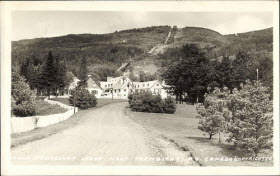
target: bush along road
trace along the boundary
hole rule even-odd
[[[82,164],[105,165],[175,165],[179,166],[188,165],[196,165],[198,164],[190,159],[191,154],[185,151],[180,151],[170,142],[145,130],[142,126],[137,124],[127,117],[124,112],[128,105],[127,101],[118,103],[110,104],[97,109],[93,109],[84,114],[77,125],[58,133],[40,140],[34,141],[11,149],[12,163],[17,164]]]

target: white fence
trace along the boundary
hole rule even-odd
[[[58,114],[54,114],[45,116],[41,116],[21,117],[12,117],[11,120],[11,133],[19,133],[29,131],[39,127],[45,127],[62,121],[67,119],[74,114],[74,107],[66,105],[62,103],[50,100],[47,100],[47,98],[45,98],[44,101],[49,103],[58,105],[63,108],[67,109],[67,111],[63,113]],[[76,106],[75,112],[78,112],[78,108]]]

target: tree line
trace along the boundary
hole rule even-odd
[[[265,86],[269,87],[270,94],[272,95],[273,73],[273,62],[271,58],[267,57],[263,57],[257,58],[253,57],[248,52],[241,50],[236,54],[235,59],[231,59],[227,56],[223,56],[221,61],[207,58],[206,54],[199,49],[195,44],[187,44],[180,48],[176,48],[170,49],[160,56],[162,64],[162,78],[166,80],[167,84],[172,86],[171,90],[178,101],[187,101],[191,103],[200,102],[204,102],[204,94],[212,90],[216,87],[222,88],[227,86],[231,91],[234,88],[240,88],[240,84],[245,82],[247,79],[252,80],[257,80],[257,68],[258,70],[258,79],[262,81]]]
[[[26,60],[22,60],[19,65],[20,75],[24,76],[24,77],[32,90],[36,89],[37,95],[46,95],[55,94],[55,95],[64,93],[64,88],[70,85],[70,84],[73,80],[74,74],[71,72],[67,71],[65,60],[60,59],[60,56],[58,55],[55,57],[53,56],[52,51],[49,51],[46,61],[41,63],[36,60],[37,59],[31,58],[27,58]]]

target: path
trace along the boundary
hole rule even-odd
[[[48,137],[44,139],[28,143],[24,145],[16,147],[11,150],[13,161],[16,164],[84,164],[107,165],[161,165],[164,163],[153,161],[150,159],[145,159],[142,157],[156,157],[160,156],[149,135],[143,128],[124,115],[124,109],[127,105],[127,102],[107,105],[99,109],[95,109],[84,115],[79,124],[62,132]]]

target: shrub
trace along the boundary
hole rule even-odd
[[[265,87],[259,82],[253,82],[247,81],[245,86],[241,86],[240,90],[235,89],[232,94],[228,95],[228,108],[231,113],[227,117],[227,129],[230,135],[228,141],[229,142],[233,142],[237,150],[244,150],[256,156],[260,150],[265,149],[272,149],[273,125],[273,110],[272,101],[268,98],[270,98],[269,89]]]
[[[171,97],[166,97],[168,98],[164,99],[164,112],[170,114],[174,114],[176,110],[176,101]]]
[[[13,114],[20,117],[31,116],[35,114],[35,92],[31,90],[29,84],[27,83],[26,82],[25,78],[19,74],[19,69],[15,67],[13,67],[12,70],[12,91],[11,89],[12,97],[12,114]]]
[[[97,104],[98,103],[96,98],[94,94],[90,94],[89,91],[82,87],[80,87],[73,91],[72,90],[72,95],[70,96],[69,101],[71,105],[74,105],[75,91],[76,93],[76,101],[75,105],[76,107],[80,107],[82,109],[86,109],[91,107],[95,107]]]
[[[228,94],[228,90],[226,88],[224,92],[223,93],[220,89],[216,88],[215,89],[212,93],[208,94],[205,95],[205,101],[203,106],[199,106],[197,109],[198,114],[200,114],[196,117],[199,119],[199,124],[198,129],[205,132],[209,134],[209,138],[210,140],[214,134],[220,133],[223,128],[224,120],[225,122],[224,115],[223,107],[224,105],[224,99],[227,94]]]
[[[197,109],[198,111],[200,120],[198,129],[209,133],[210,137],[221,130],[229,134],[228,137],[227,142],[233,142],[235,149],[244,151],[248,154],[256,156],[263,149],[272,149],[273,127],[273,105],[270,99],[269,89],[265,87],[259,82],[254,82],[246,81],[245,86],[241,85],[241,90],[234,89],[231,95],[227,89],[223,92],[217,89],[209,95],[206,95],[204,106]]]
[[[160,95],[153,95],[150,91],[146,91],[144,92],[137,92],[133,93],[128,96],[130,107],[133,111],[143,112],[162,113],[167,113],[171,114],[175,113],[176,109],[175,100],[170,97],[166,99],[163,100]]]

